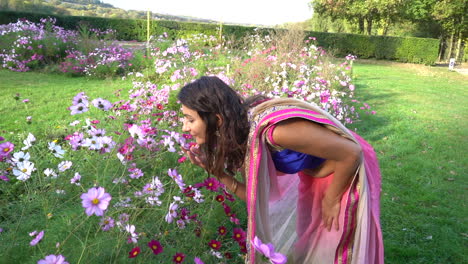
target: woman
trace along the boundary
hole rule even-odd
[[[245,101],[231,88],[217,77],[202,77],[182,88],[178,96],[184,116],[183,130],[191,134],[199,147],[185,151],[193,163],[200,166],[215,176],[235,194],[247,203],[248,215],[247,235],[249,248],[247,263],[260,263],[250,242],[256,235],[265,243],[272,243],[278,251],[288,256],[289,263],[383,263],[383,245],[379,220],[380,172],[373,148],[359,136],[351,132],[330,115],[316,106],[294,99],[271,99],[263,97],[250,98]],[[238,169],[244,172],[245,183],[238,182],[233,176]]]

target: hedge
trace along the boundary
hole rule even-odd
[[[439,43],[438,39],[407,37],[375,36],[339,33],[311,32],[307,32],[308,36],[316,37],[318,44],[334,54],[341,57],[351,54],[358,56],[358,58],[372,58],[414,63],[434,64],[438,58]],[[57,19],[56,25],[68,29],[76,29],[79,23],[85,23],[94,28],[105,29],[111,28],[117,31],[117,39],[122,40],[129,40],[146,41],[147,20],[89,17],[47,15],[41,14],[20,12],[4,11],[0,11],[0,24],[7,24],[12,22],[16,22],[19,18],[26,18],[31,21],[35,22],[39,22],[40,18],[49,16]],[[170,21],[164,20],[152,20],[150,25],[152,35],[159,35],[166,31],[171,38],[178,38],[187,36],[193,33],[200,33],[217,36],[219,33],[219,25],[215,24]],[[230,25],[223,25],[222,31],[223,35],[229,39],[240,40],[245,36],[254,32],[255,27],[250,27]],[[266,32],[272,28],[265,28],[260,30]]]
[[[360,35],[356,34],[335,33],[313,32],[309,32],[308,35],[316,38],[319,45],[332,52],[336,56],[344,56],[351,54],[358,56],[358,58],[371,58],[389,60],[394,60],[404,62],[429,64],[433,64],[437,61],[439,46],[439,39],[407,37],[377,36]]]

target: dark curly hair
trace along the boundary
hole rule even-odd
[[[199,115],[206,124],[206,130],[205,143],[200,146],[202,152],[206,158],[207,171],[216,176],[220,176],[224,171],[232,175],[243,165],[249,129],[249,125],[247,115],[247,110],[243,105],[242,97],[227,84],[217,77],[213,76],[204,76],[184,86],[180,91],[177,97],[182,104],[198,112]],[[217,115],[222,116],[222,123],[219,128],[217,124]],[[219,130],[219,134],[215,132]]]

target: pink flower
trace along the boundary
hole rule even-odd
[[[89,189],[87,193],[83,193],[80,197],[82,200],[82,206],[86,209],[85,211],[88,216],[94,214],[98,216],[102,216],[107,208],[112,197],[107,193],[105,193],[105,189],[102,187],[94,187]]]
[[[66,262],[64,257],[61,255],[55,256],[57,255],[49,255],[44,258],[46,259],[42,259],[37,262],[37,264],[69,264],[69,262]]]
[[[254,247],[257,251],[263,255],[273,264],[285,264],[287,261],[287,257],[284,255],[278,252],[274,252],[274,247],[271,243],[265,244],[263,244],[261,240],[256,236],[255,237],[252,243]]]
[[[8,155],[8,154],[14,150],[14,144],[13,144],[10,142],[5,142],[0,144],[0,157],[4,157]]]
[[[194,259],[194,263],[197,264],[204,264],[204,263],[200,258],[196,257]]]
[[[44,231],[43,230],[39,232],[36,236],[30,243],[31,246],[34,246],[38,244],[42,239],[44,235]]]

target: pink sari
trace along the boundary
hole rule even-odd
[[[316,106],[294,99],[273,99],[251,109],[249,117],[251,128],[246,159],[248,224],[247,235],[249,252],[246,263],[253,264],[261,261],[255,252],[251,242],[256,235],[265,243],[272,243],[276,250],[288,256],[288,263],[313,263],[356,264],[383,263],[383,243],[379,220],[380,184],[380,173],[376,156],[371,146],[359,136],[345,128],[338,120]],[[338,134],[361,145],[364,155],[360,166],[353,178],[352,182],[342,198],[339,222],[340,230],[327,231],[323,226],[321,219],[321,201],[324,192],[333,178],[333,174],[322,178],[315,178],[302,172],[295,174],[284,174],[276,172],[266,141],[266,131],[272,126],[284,120],[298,117],[319,123]]]

